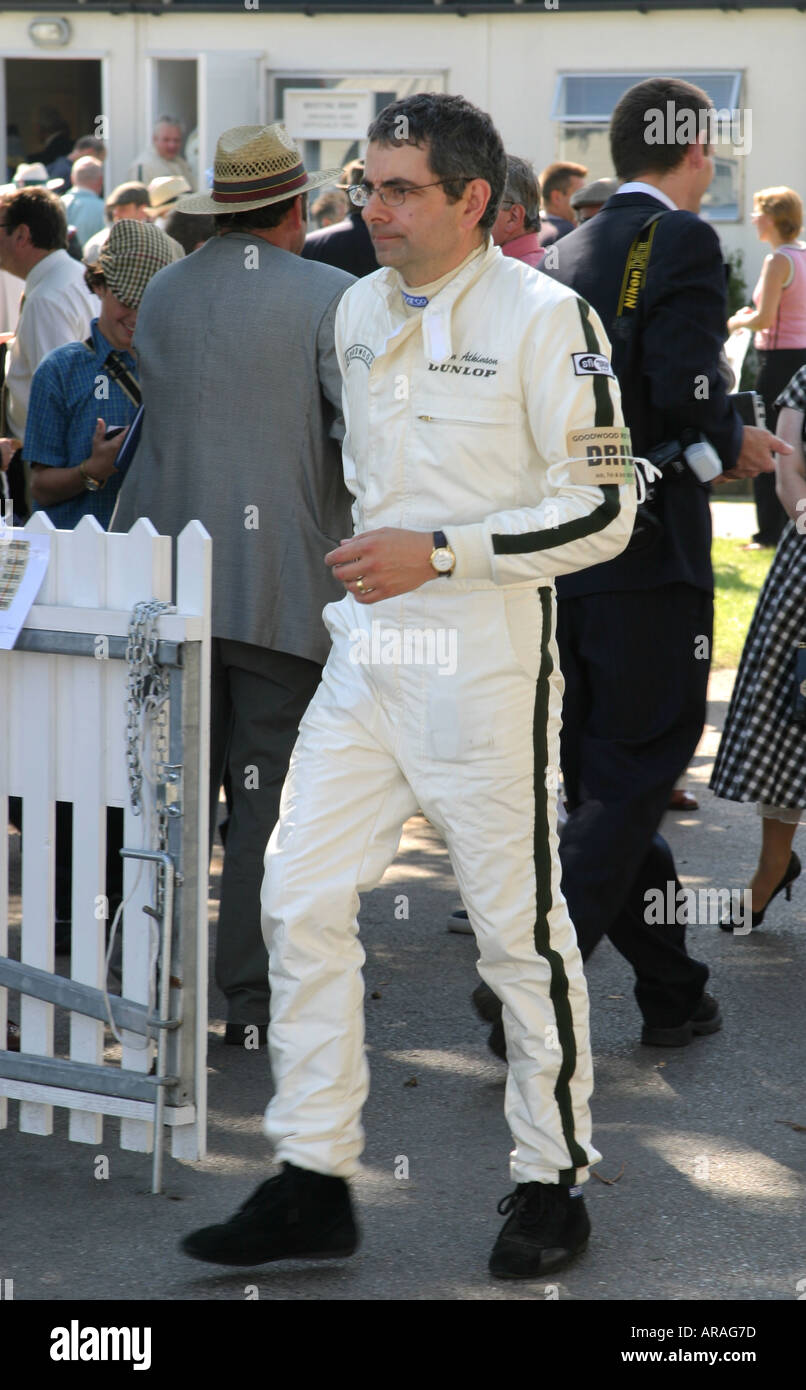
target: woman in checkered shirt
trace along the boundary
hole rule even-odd
[[[755,801],[763,823],[760,858],[752,882],[752,926],[759,926],[769,903],[781,890],[791,897],[791,884],[801,873],[801,863],[791,848],[797,826],[803,821],[806,802],[806,724],[793,719],[796,644],[806,644],[806,457],[804,453],[804,428],[806,424],[806,365],[798,371],[776,401],[778,434],[793,446],[793,454],[776,460],[776,491],[789,519],[759,597],[744,648],[710,785],[717,796],[736,801]],[[722,927],[731,931],[734,922],[726,921]]]

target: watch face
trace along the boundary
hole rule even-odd
[[[436,570],[441,573],[447,572],[452,569],[455,562],[452,552],[446,548],[437,548],[433,553],[431,559],[431,563]]]

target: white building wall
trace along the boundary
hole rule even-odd
[[[124,177],[128,165],[149,138],[152,96],[148,76],[148,56],[189,57],[237,52],[254,55],[250,71],[260,74],[255,99],[256,119],[272,119],[265,109],[266,71],[447,73],[447,87],[492,112],[509,149],[533,160],[538,170],[555,156],[555,129],[549,118],[559,71],[614,71],[741,70],[745,73],[744,101],[751,114],[751,145],[745,159],[742,222],[717,224],[726,249],[744,248],[749,279],[754,276],[763,258],[749,219],[754,189],[784,182],[806,194],[806,143],[803,138],[806,103],[802,72],[806,40],[806,15],[791,10],[564,14],[561,8],[532,14],[483,16],[429,15],[275,15],[259,10],[222,14],[97,15],[71,12],[72,41],[52,56],[104,58],[110,135],[110,186]],[[39,53],[26,34],[31,14],[0,14],[0,53],[6,57],[32,57]],[[219,109],[222,127],[243,120],[244,92],[233,92],[233,120],[220,104],[221,83],[217,84],[218,100],[210,115],[213,130]]]

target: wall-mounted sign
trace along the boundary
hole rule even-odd
[[[296,140],[342,139],[349,140],[363,139],[374,114],[374,93],[367,91],[348,91],[333,89],[287,88],[283,94],[283,121],[290,135]]]

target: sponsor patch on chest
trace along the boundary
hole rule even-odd
[[[586,375],[603,375],[613,377],[614,373],[610,362],[604,355],[587,352],[585,353],[572,353],[572,359],[575,375],[579,376]]]
[[[496,376],[498,372],[499,358],[469,351],[464,353],[459,358],[455,353],[442,363],[429,362],[428,371],[480,378],[487,378]]]

